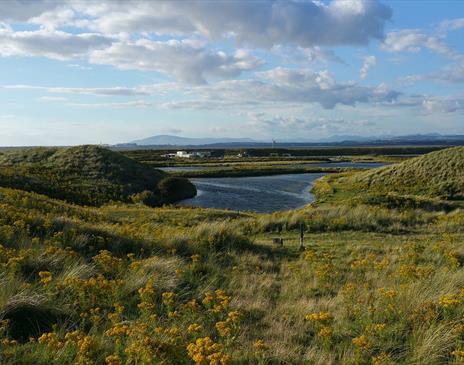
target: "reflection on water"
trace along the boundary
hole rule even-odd
[[[240,211],[270,212],[295,209],[314,201],[313,195],[309,191],[315,180],[325,175],[325,173],[305,173],[303,174],[296,174],[250,177],[199,178],[190,179],[196,186],[199,193],[196,197],[182,201],[180,205],[214,208],[230,209]],[[373,168],[386,165],[382,163],[363,163],[340,162],[336,163],[328,163],[293,165],[294,166],[343,167],[362,168]],[[204,167],[192,166],[180,167],[180,169],[190,167],[190,169],[204,169]]]
[[[243,211],[268,212],[293,209],[300,207],[313,201],[313,197],[309,190],[314,181],[324,175],[323,173],[308,173],[306,174],[276,175],[272,176],[246,177],[224,178],[202,178],[190,179],[196,186],[198,190],[198,196],[183,201],[178,204],[189,206],[220,208]]]

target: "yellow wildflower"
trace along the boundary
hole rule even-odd
[[[365,335],[361,335],[352,339],[352,343],[359,348],[363,350],[366,350],[370,348],[371,346],[371,344],[368,339]]]
[[[323,326],[318,332],[318,336],[322,337],[323,338],[330,338],[332,336],[333,332],[331,328],[327,326]]]
[[[266,349],[267,347],[263,340],[259,339],[255,341],[253,345],[256,350],[258,351],[262,351]]]
[[[194,323],[190,325],[189,325],[187,329],[188,332],[191,333],[196,333],[201,331],[203,327],[200,324]]]
[[[52,276],[51,272],[47,271],[40,271],[38,274],[40,278],[40,282],[43,284],[47,284],[51,282],[52,280]]]
[[[454,307],[461,303],[461,302],[457,295],[455,294],[449,294],[442,296],[439,300],[439,304],[445,308],[449,308]]]
[[[110,355],[105,358],[105,364],[108,365],[122,365],[120,357],[117,355]]]
[[[328,322],[332,320],[333,318],[333,316],[328,312],[321,312],[310,313],[305,316],[305,318],[307,321],[316,322]]]

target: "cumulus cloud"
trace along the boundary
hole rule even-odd
[[[284,63],[289,64],[302,64],[319,63],[326,64],[329,62],[333,62],[343,64],[345,63],[342,58],[336,55],[334,51],[329,49],[323,48],[316,46],[310,48],[306,48],[300,47],[278,45],[273,47],[271,51],[282,59]]]
[[[443,55],[452,58],[458,56],[457,52],[448,46],[441,38],[434,36],[430,36],[418,29],[405,29],[397,31],[389,32],[381,46],[382,49],[388,52],[409,52],[416,53],[425,48],[435,53]]]
[[[383,39],[385,23],[391,18],[391,9],[377,0],[334,0],[330,2],[289,0],[249,1],[245,2],[235,1],[220,2],[211,0],[197,1],[117,1],[69,0],[63,3],[52,0],[13,0],[0,2],[0,55],[4,57],[11,56],[33,56],[64,60],[84,58],[91,63],[109,65],[119,68],[161,72],[182,81],[192,83],[204,83],[211,80],[239,77],[243,72],[258,68],[264,63],[243,48],[293,47],[300,56],[312,60],[343,62],[334,52],[324,47],[344,45],[366,45],[372,39]],[[237,49],[226,53],[191,38],[214,40],[236,40]],[[27,30],[17,30],[20,23],[27,24]]]
[[[280,0],[258,1],[233,1],[221,2],[210,0],[201,1],[107,2],[97,10],[92,9],[95,20],[87,25],[106,33],[140,33],[149,32],[153,33],[186,34],[197,33],[209,38],[232,37],[240,43],[260,47],[269,47],[280,44],[295,44],[306,48],[318,45],[332,46],[339,45],[367,44],[370,39],[379,39],[383,37],[385,23],[392,17],[391,9],[375,0],[334,0],[327,5],[317,1],[284,1]],[[83,6],[80,11],[87,12]]]
[[[376,65],[377,61],[376,57],[372,55],[364,57],[364,61],[363,64],[360,70],[360,78],[363,79],[363,80],[367,78],[369,70]]]
[[[11,89],[23,89],[38,90],[54,94],[74,94],[104,96],[122,96],[126,97],[137,96],[162,95],[169,93],[175,93],[182,101],[175,100],[156,105],[170,109],[218,109],[252,107],[257,106],[298,105],[319,104],[326,109],[332,109],[338,105],[354,106],[359,103],[393,103],[401,93],[391,89],[383,84],[373,87],[361,86],[354,82],[338,83],[332,74],[326,70],[315,72],[304,69],[289,69],[280,67],[271,70],[258,73],[258,79],[225,80],[210,84],[187,84],[164,83],[132,87],[82,88],[50,87],[26,85],[9,85],[3,87]]]
[[[446,112],[444,113],[464,112],[464,97],[448,96],[432,96],[430,97],[426,97],[423,101],[422,105],[427,112],[432,113],[440,112],[441,113]]]
[[[195,97],[194,101],[170,102],[169,107],[183,107],[208,108],[216,103],[223,103],[229,106],[242,106],[248,103],[272,105],[276,103],[295,104],[304,105],[314,103],[320,104],[324,109],[332,109],[337,105],[346,105],[353,106],[359,103],[393,101],[401,94],[383,85],[376,87],[364,87],[352,82],[346,83],[338,83],[328,71],[313,72],[309,70],[300,70],[281,68],[259,73],[260,80],[251,79],[241,80],[226,80],[210,85],[192,87],[185,92],[189,95]]]
[[[35,31],[14,31],[9,28],[5,27],[0,29],[0,56],[38,56],[61,60],[65,60],[82,57],[86,55],[92,50],[109,46],[112,42],[111,38],[98,34],[85,33],[76,35],[56,30],[42,29]]]
[[[340,45],[367,44],[370,39],[379,39],[383,37],[385,23],[391,18],[392,13],[389,7],[375,0],[335,0],[327,4],[317,1],[284,1],[280,0],[258,1],[234,1],[220,2],[211,0],[197,1],[139,1],[135,2],[115,1],[103,1],[97,2],[89,0],[71,1],[62,3],[51,0],[15,0],[0,3],[0,11],[2,20],[29,21],[50,27],[55,27],[65,23],[84,28],[89,28],[110,34],[125,33],[188,34],[197,33],[209,38],[232,37],[240,43],[261,47],[271,47],[278,44],[293,44],[308,48],[317,45],[333,46]]]
[[[5,22],[24,22],[34,17],[36,17],[47,12],[56,10],[63,6],[63,5],[56,1],[52,0],[9,0],[7,1],[0,1],[0,21]]]
[[[193,83],[205,83],[207,78],[227,78],[239,76],[242,72],[252,70],[262,65],[262,61],[250,54],[244,50],[237,50],[234,54],[229,55],[221,51],[215,51],[204,47],[201,43],[190,40],[172,40],[165,42],[142,39],[133,42],[118,42],[105,49],[93,51],[90,55],[90,63],[112,65],[121,69],[134,69],[146,71],[156,71],[173,75],[177,80]]]

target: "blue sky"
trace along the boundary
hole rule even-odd
[[[120,143],[159,134],[172,134],[193,137],[246,137],[261,140],[315,140],[336,135],[378,136],[423,133],[463,134],[464,96],[464,1],[383,1],[343,0],[321,1],[107,1],[3,0],[0,5],[0,145],[65,145],[87,143]]]

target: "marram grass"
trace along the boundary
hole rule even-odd
[[[0,364],[108,364],[189,364],[202,365],[235,364],[464,364],[464,212],[457,207],[449,208],[428,202],[401,208],[389,201],[363,200],[338,190],[339,186],[330,180],[318,205],[291,212],[262,215],[215,210],[116,204],[96,208],[78,206],[24,191],[0,187]],[[299,224],[305,227],[305,249],[299,249]],[[272,244],[274,237],[284,238],[284,246]]]

